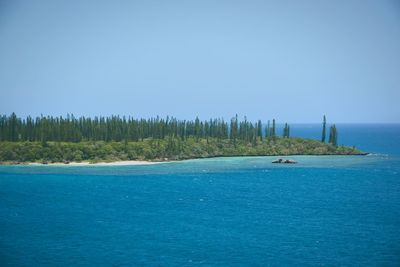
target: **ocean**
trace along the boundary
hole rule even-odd
[[[365,156],[289,156],[299,162],[295,165],[275,165],[270,162],[278,157],[241,157],[192,160],[154,165],[128,166],[0,166],[0,266],[295,266],[400,266],[400,124],[338,124],[339,143],[356,147],[372,154]],[[320,138],[321,125],[291,125],[291,135],[312,138]]]

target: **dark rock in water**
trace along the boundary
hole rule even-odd
[[[297,163],[296,161],[287,159],[286,160],[280,159],[276,160],[271,162],[274,163],[280,163],[289,164],[293,164]]]

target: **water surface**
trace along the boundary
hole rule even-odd
[[[218,158],[142,166],[57,166],[0,166],[0,256],[1,266],[296,266],[398,266],[400,262],[400,195],[399,126],[349,125],[341,129],[343,144],[360,146],[365,150],[375,152],[369,156],[304,156],[290,157],[300,162],[295,165],[271,165],[272,157]],[[292,132],[304,136],[318,135],[317,126],[293,126]]]

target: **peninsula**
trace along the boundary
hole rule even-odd
[[[326,121],[324,116],[321,140],[290,137],[290,126],[286,123],[281,134],[277,133],[275,119],[263,125],[260,120],[254,123],[245,120],[239,120],[237,116],[231,119],[229,123],[221,119],[214,119],[203,121],[197,118],[193,121],[179,120],[170,117],[164,118],[138,119],[115,116],[90,118],[69,116],[65,118],[57,117],[19,118],[14,113],[9,116],[4,115],[0,117],[0,163],[5,164],[28,163],[50,163],[89,162],[144,161],[154,162],[226,156],[275,156],[298,155],[364,155],[367,154],[353,147],[338,146],[336,125],[331,125],[329,133],[329,140],[325,143],[326,127]]]

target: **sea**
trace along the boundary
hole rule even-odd
[[[151,165],[129,166],[0,166],[0,266],[400,266],[400,124],[338,124],[338,140],[340,144],[354,146],[371,154],[367,156],[291,156],[298,164],[271,164],[276,157],[236,157],[201,159]],[[320,139],[320,124],[291,124],[291,135]]]

